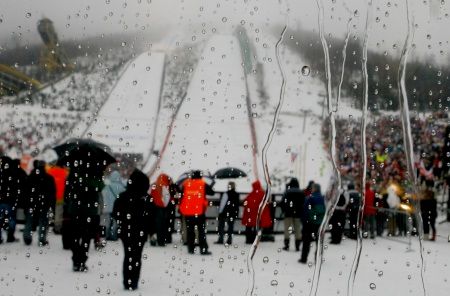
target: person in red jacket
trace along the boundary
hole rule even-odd
[[[256,235],[258,210],[259,210],[259,206],[264,197],[265,193],[259,180],[252,183],[252,191],[246,198],[244,202],[244,210],[242,219],[242,223],[246,228],[245,232],[246,238],[246,243],[251,244],[255,239]],[[269,207],[266,205],[262,211],[260,223],[258,228],[267,228],[272,226],[272,221]]]
[[[157,236],[157,244],[160,246],[164,246],[172,241],[171,237],[172,233],[172,218],[174,210],[174,202],[175,204],[174,195],[175,192],[171,189],[173,183],[171,179],[168,175],[164,174],[160,174],[157,179],[155,183],[151,187],[150,194],[153,200],[154,208],[154,216],[153,218],[154,230]]]
[[[208,201],[205,195],[213,195],[212,185],[208,185],[203,178],[201,171],[193,171],[191,177],[184,181],[181,187],[182,196],[179,208],[180,213],[185,217],[187,229],[187,240],[188,252],[193,255],[195,247],[195,228],[198,232],[198,243],[200,247],[200,254],[205,255],[210,255],[206,238],[206,222],[205,213],[208,205]]]
[[[371,188],[370,183],[366,183],[365,190],[365,203],[363,211],[364,219],[364,234],[368,233],[370,234],[370,238],[375,238],[376,224],[376,216],[377,210],[375,206],[375,193]]]
[[[54,225],[53,229],[55,233],[60,233],[62,228],[63,220],[63,211],[64,195],[65,183],[69,172],[67,168],[60,167],[54,166],[46,166],[46,172],[53,177],[55,182],[56,188],[56,200],[54,218]]]

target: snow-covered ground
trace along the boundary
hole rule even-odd
[[[99,252],[91,248],[88,261],[89,272],[85,273],[75,273],[71,271],[71,251],[63,251],[60,236],[50,234],[50,246],[40,248],[35,243],[31,246],[26,246],[21,242],[0,245],[0,295],[127,295],[131,292],[123,290],[121,270],[123,257],[123,248],[120,242],[109,242],[103,251]],[[188,255],[186,247],[179,243],[180,235],[174,234],[174,243],[164,247],[151,247],[147,242],[143,254],[143,265],[139,289],[132,295],[245,295],[248,281],[246,262],[248,246],[244,244],[244,236],[236,236],[233,246],[226,247],[212,244],[216,239],[216,235],[208,235],[208,240],[213,256]],[[364,240],[363,250],[355,285],[354,295],[423,295],[420,273],[420,255],[417,241],[413,243],[411,252],[407,251],[407,238],[397,239],[378,238],[374,240]],[[261,243],[254,259],[256,275],[256,286],[255,295],[263,296],[282,295],[309,295],[314,266],[311,252],[308,265],[298,264],[299,252],[281,250],[283,236],[277,236],[274,243]],[[327,246],[317,295],[347,295],[347,284],[355,249],[355,241],[346,240],[340,245],[331,245]],[[450,268],[446,259],[449,246],[446,236],[450,233],[450,224],[443,224],[438,227],[439,236],[436,242],[425,242],[423,254],[426,268],[425,275],[427,295],[438,296],[448,295]]]

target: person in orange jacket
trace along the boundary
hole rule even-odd
[[[190,177],[182,183],[181,189],[182,195],[179,210],[186,220],[187,232],[187,240],[188,252],[193,255],[195,247],[195,230],[197,227],[198,233],[198,243],[200,247],[200,254],[205,255],[210,255],[206,238],[206,220],[205,215],[208,204],[208,201],[205,195],[213,195],[212,185],[208,185],[203,178],[201,171],[193,171]]]
[[[264,197],[265,193],[259,180],[252,183],[252,191],[246,198],[244,202],[244,210],[242,219],[242,223],[246,228],[245,232],[246,238],[246,244],[252,244],[256,236],[257,218],[259,206]],[[272,226],[272,220],[269,207],[266,205],[263,210],[259,227],[262,228],[267,228]]]

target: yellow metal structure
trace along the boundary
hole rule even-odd
[[[11,67],[0,63],[0,95],[15,94],[23,90],[33,90],[40,89],[42,86],[40,82],[34,79]]]

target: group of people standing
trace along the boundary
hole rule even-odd
[[[71,168],[65,181],[62,231],[63,247],[72,251],[73,271],[78,272],[88,271],[86,264],[91,240],[95,241],[97,246],[104,246],[101,236],[108,240],[121,240],[124,248],[123,281],[125,289],[137,289],[141,266],[141,258],[144,245],[149,239],[151,245],[164,246],[172,242],[172,235],[175,230],[176,210],[180,215],[182,240],[190,254],[194,254],[198,245],[200,255],[210,255],[207,239],[206,210],[212,205],[207,197],[214,195],[214,180],[203,176],[202,171],[191,171],[184,180],[175,183],[167,174],[160,174],[152,185],[147,175],[135,168],[130,174],[111,169],[104,178],[100,176],[93,165],[80,164]],[[45,162],[36,159],[33,164],[34,168],[28,176],[20,166],[20,162],[2,156],[0,168],[0,199],[1,229],[7,229],[7,242],[17,241],[14,235],[16,210],[20,207],[24,208],[25,224],[23,232],[23,242],[28,245],[32,243],[33,232],[37,229],[39,246],[48,245],[47,236],[49,221],[55,211],[56,184],[54,179],[47,171]],[[319,238],[319,230],[325,215],[325,200],[319,184],[310,181],[306,188],[301,189],[297,178],[290,178],[280,204],[284,217],[284,250],[289,250],[291,233],[295,236],[294,246],[296,251],[301,251],[299,262],[307,263],[311,244]],[[265,190],[259,180],[252,182],[252,190],[242,201],[233,181],[228,182],[228,189],[221,194],[217,207],[217,244],[232,244],[235,231],[235,222],[240,218],[240,207],[243,206],[241,222],[245,229],[245,243],[252,244],[259,232],[272,227],[274,221],[269,204],[263,205]],[[339,199],[330,221],[331,243],[336,244],[341,242],[346,224],[349,225],[347,237],[356,238],[358,229],[358,216],[361,198],[360,189],[350,183]],[[368,183],[365,188],[364,230],[372,239],[377,232],[377,196]],[[433,193],[429,183],[422,193],[422,210],[425,233],[431,228],[435,237],[434,223],[436,215]],[[389,199],[389,191],[385,197]]]
[[[297,178],[292,178],[286,186],[286,190],[283,196],[281,205],[284,215],[284,245],[283,250],[289,250],[290,240],[290,234],[295,233],[295,250],[299,252],[302,243],[300,263],[306,263],[309,255],[311,243],[318,240],[320,227],[324,218],[326,209],[324,197],[321,193],[321,189],[320,185],[311,181],[305,189],[301,190]]]
[[[65,181],[62,224],[61,228],[63,247],[72,251],[73,272],[85,272],[89,269],[86,264],[91,241],[94,240],[96,247],[103,247],[102,236],[107,240],[122,239],[124,250],[123,272],[124,278],[123,284],[126,289],[137,289],[143,248],[149,238],[152,245],[164,246],[172,241],[172,234],[175,228],[175,214],[177,207],[181,217],[181,233],[189,254],[194,254],[198,245],[200,255],[210,255],[206,234],[206,211],[210,205],[207,196],[216,194],[213,189],[214,181],[203,176],[201,171],[192,171],[185,180],[177,184],[168,176],[162,173],[151,186],[148,176],[136,169],[127,175],[115,170],[110,171],[105,177],[101,177],[95,164],[80,163],[71,167]],[[17,208],[24,208],[25,226],[23,230],[23,242],[28,245],[32,243],[33,233],[37,229],[39,246],[48,245],[47,236],[49,223],[55,212],[56,188],[55,178],[47,172],[46,163],[40,160],[33,161],[33,169],[28,176],[17,161],[3,156],[1,160],[0,197],[1,228],[8,230],[7,242],[17,241],[14,235],[15,229]],[[269,205],[264,205],[259,218],[258,213],[266,191],[259,180],[252,183],[252,191],[241,201],[234,182],[229,182],[227,191],[221,194],[218,208],[217,227],[218,235],[217,244],[232,244],[235,230],[234,226],[240,215],[239,208],[243,204],[242,223],[245,228],[246,243],[251,244],[256,239],[257,231],[269,228],[274,224]],[[306,262],[310,242],[317,238],[317,233],[325,208],[319,185],[311,182],[306,190],[300,190],[296,179],[292,179],[288,185],[283,201],[286,225],[291,225],[296,234],[296,250],[300,248],[300,241],[304,242],[301,262]]]
[[[38,236],[38,245],[43,246],[48,245],[47,236],[50,213],[54,212],[56,197],[56,188],[54,178],[45,171],[45,162],[36,159],[33,164],[33,169],[29,175],[21,167],[20,160],[2,156],[0,160],[0,243],[3,243],[2,230],[5,229],[7,233],[6,242],[15,242],[19,240],[15,237],[17,216],[16,215],[19,208],[23,209],[25,220],[25,226],[23,230],[23,240],[26,245],[32,244],[32,234],[37,228]]]

